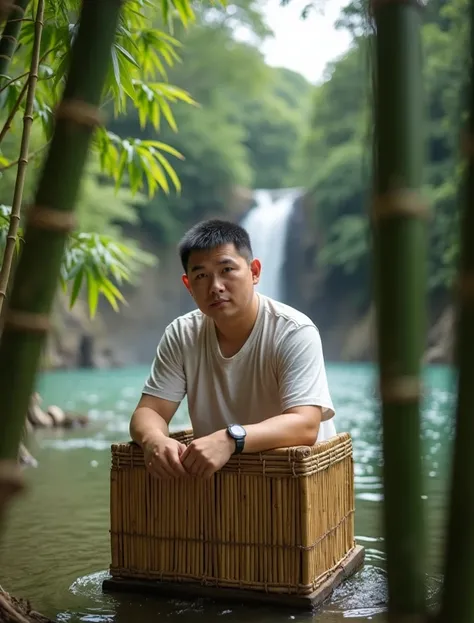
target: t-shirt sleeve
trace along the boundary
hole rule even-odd
[[[321,339],[318,329],[313,325],[306,325],[290,330],[281,341],[277,349],[277,359],[278,379],[282,412],[297,406],[313,405],[322,407],[322,421],[330,420],[335,413],[329,390],[327,379]]]
[[[186,392],[186,382],[182,354],[182,346],[180,342],[179,337],[171,324],[165,331],[158,345],[155,357],[151,367],[150,374],[143,388],[143,393],[174,402],[181,402],[185,396]]]

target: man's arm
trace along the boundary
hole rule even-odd
[[[184,453],[185,445],[170,437],[168,426],[186,392],[186,386],[185,375],[181,355],[182,351],[178,336],[170,325],[166,330],[158,346],[149,377],[144,386],[141,398],[132,416],[129,427],[131,438],[143,448],[145,464],[149,472],[161,478],[175,478],[179,476],[185,476],[186,472],[180,460],[180,456]]]
[[[148,442],[151,438],[156,438],[157,435],[169,436],[169,431],[168,426],[179,405],[179,402],[174,402],[146,394],[142,394],[139,402],[132,416],[130,423],[130,435],[133,441],[142,446]]]
[[[252,425],[245,426],[247,434],[244,451],[249,453],[263,451],[280,447],[287,447],[299,445],[313,445],[317,439],[321,422],[333,416],[334,410],[328,387],[321,339],[318,329],[313,325],[306,325],[292,329],[277,346],[277,371],[282,414]]]
[[[318,435],[321,418],[321,407],[315,406],[298,406],[288,410],[281,414],[251,425],[245,425],[246,436],[243,453],[255,453],[285,447],[304,445],[311,446],[316,442]],[[208,436],[211,453],[214,446],[219,449],[215,454],[216,461],[222,455],[223,461],[221,466],[226,463],[235,450],[235,441],[227,434],[226,430],[222,429]],[[193,444],[205,447],[207,443],[206,437],[193,443]],[[183,459],[187,458],[185,453]]]
[[[277,448],[302,445],[313,445],[317,438],[321,416],[321,407],[300,406],[256,424],[244,426],[247,434],[243,453],[261,452]],[[204,437],[194,440],[181,456],[181,461],[188,472],[193,475],[206,478],[225,465],[235,450],[235,442],[223,429]]]
[[[245,426],[246,434],[244,453],[262,452],[271,449],[303,445],[312,446],[317,440],[321,419],[322,407],[306,405],[290,408],[281,414],[255,424]]]
[[[186,383],[184,369],[181,355],[182,349],[177,331],[172,323],[166,329],[158,345],[148,378],[145,383],[140,400],[132,416],[130,423],[130,435],[135,442],[141,445],[151,433],[160,433],[165,436],[169,435],[168,426],[171,419],[175,413],[186,392]]]

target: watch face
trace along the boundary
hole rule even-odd
[[[242,438],[246,436],[246,432],[244,428],[240,425],[236,424],[229,426],[229,431],[233,437],[238,438]]]

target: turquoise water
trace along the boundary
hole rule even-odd
[[[128,421],[149,368],[144,367],[111,371],[80,371],[48,373],[41,378],[39,388],[46,404],[54,404],[90,415],[90,426],[82,431],[38,431],[30,446],[39,463],[38,469],[27,470],[28,492],[14,503],[0,548],[2,567],[0,583],[13,594],[29,598],[36,609],[61,622],[108,623],[149,623],[171,618],[188,623],[223,620],[255,623],[311,620],[311,615],[273,611],[267,608],[232,608],[200,601],[188,602],[102,594],[101,585],[109,564],[109,470],[111,442],[128,440]],[[331,599],[313,619],[327,623],[349,619],[353,622],[365,620],[382,620],[386,602],[384,563],[384,543],[381,533],[381,502],[382,498],[380,433],[374,390],[374,372],[370,365],[335,365],[328,365],[328,376],[337,412],[337,430],[348,430],[353,437],[356,475],[356,540],[366,547],[366,563],[363,570],[337,590]],[[452,434],[453,376],[448,368],[432,367],[426,371],[426,392],[423,416],[424,498],[429,532],[429,575],[427,582],[430,595],[435,599],[439,581],[440,535],[443,528],[448,458]],[[176,416],[175,429],[188,425],[186,413],[182,408]]]

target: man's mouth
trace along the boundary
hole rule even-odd
[[[224,304],[228,303],[228,300],[221,299],[216,301],[215,300],[212,304],[211,302],[211,307],[219,307],[223,305]]]

